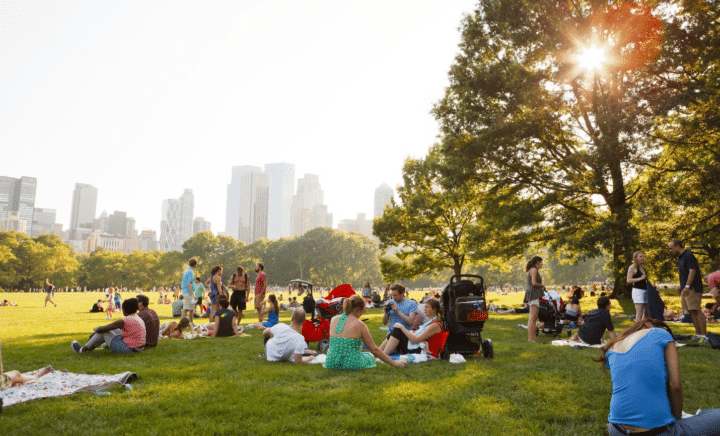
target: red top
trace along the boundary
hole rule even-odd
[[[266,275],[264,271],[260,271],[256,279],[254,293],[257,295],[261,294],[265,291],[267,279],[266,280]]]
[[[441,331],[429,338],[427,342],[428,346],[428,351],[434,358],[439,358],[440,353],[443,349],[448,335],[448,333],[444,331],[441,320],[434,320],[441,326]]]

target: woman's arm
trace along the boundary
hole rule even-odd
[[[441,327],[439,323],[433,322],[425,331],[418,336],[415,336],[412,331],[407,330],[404,326],[400,324],[396,325],[396,327],[399,327],[408,338],[409,341],[415,344],[426,341],[436,334],[441,332]]]
[[[124,322],[122,318],[118,320],[104,326],[99,326],[94,328],[94,332],[97,333],[102,333],[116,329],[120,329],[124,328]]]
[[[395,361],[387,356],[374,342],[370,333],[367,327],[363,322],[359,322],[359,327],[361,330],[361,338],[369,350],[374,356],[378,358],[384,362],[389,364],[393,366],[402,368],[405,367],[405,363],[397,361]]]
[[[665,349],[665,359],[668,378],[667,385],[667,392],[672,414],[677,420],[681,419],[683,404],[682,384],[681,384],[679,364],[679,359],[676,346],[674,342],[669,342]]]
[[[269,314],[270,312],[274,311],[274,305],[270,305],[269,307],[264,310],[262,314],[265,315]]]
[[[235,336],[239,336],[238,328],[237,323],[237,318],[236,316],[232,318],[232,328]]]
[[[636,268],[634,264],[628,268],[626,280],[628,284],[634,284],[637,280],[632,277],[635,273],[636,272]]]

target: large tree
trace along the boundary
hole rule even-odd
[[[462,155],[481,172],[483,181],[499,188],[516,187],[520,196],[542,205],[545,218],[544,237],[551,248],[563,246],[575,252],[598,256],[603,251],[610,253],[616,294],[624,292],[626,267],[638,242],[637,230],[632,224],[634,198],[645,186],[628,189],[630,180],[655,163],[663,143],[652,134],[659,119],[682,103],[678,98],[686,88],[669,86],[684,62],[698,47],[691,46],[678,53],[677,44],[666,37],[691,41],[703,30],[693,20],[702,11],[684,6],[682,1],[627,2],[591,0],[560,1],[480,0],[476,11],[463,21],[460,53],[450,71],[450,86],[434,110],[446,137],[471,137],[469,141],[446,141],[445,153]]]

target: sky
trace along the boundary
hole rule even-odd
[[[0,0],[0,175],[12,177],[30,176],[38,179],[35,207],[57,209],[56,221],[68,229],[74,183],[91,184],[98,188],[97,214],[122,210],[135,219],[137,230],[160,230],[162,200],[180,197],[185,189],[193,189],[196,215],[210,221],[214,232],[224,231],[226,194],[233,166],[286,162],[295,164],[296,180],[307,173],[317,174],[336,228],[341,219],[355,219],[359,212],[372,218],[374,190],[384,182],[394,188],[402,183],[402,168],[405,158],[422,158],[438,139],[438,124],[430,113],[448,85],[447,74],[458,51],[462,18],[474,10],[475,0],[248,1],[112,1]]]

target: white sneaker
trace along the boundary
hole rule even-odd
[[[78,354],[82,353],[82,348],[77,341],[78,340],[73,340],[71,343],[71,348],[74,352]]]

